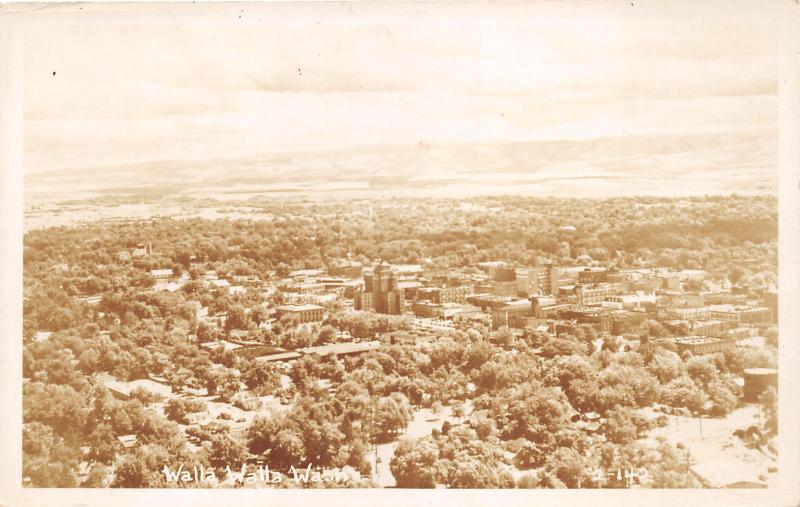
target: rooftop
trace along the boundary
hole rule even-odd
[[[306,311],[323,310],[322,306],[311,304],[300,304],[296,305],[282,305],[277,307],[277,310],[285,312],[297,312]]]
[[[102,381],[105,386],[110,390],[123,394],[127,397],[134,390],[139,388],[164,396],[169,396],[173,393],[170,387],[150,379],[139,379],[127,382],[117,380],[107,375]]]
[[[371,342],[339,343],[298,349],[298,351],[308,354],[314,353],[323,356],[334,354],[349,354],[363,352],[377,349],[382,345],[377,341],[373,341]]]

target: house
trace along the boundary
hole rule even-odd
[[[134,249],[132,253],[133,258],[134,257],[143,257],[148,255],[149,251],[153,251],[151,245],[148,252],[148,247],[144,246],[146,245],[139,243]]]
[[[122,435],[116,438],[121,443],[123,448],[128,449],[134,447],[137,442],[137,435],[133,434],[129,435]]]
[[[213,278],[215,279],[209,279],[207,285],[212,289],[223,289],[226,291],[228,291],[231,285],[229,281],[225,279],[219,279]]]
[[[107,389],[116,397],[124,401],[129,399],[132,392],[137,389],[142,389],[151,393],[165,397],[172,397],[172,391],[170,386],[160,383],[150,379],[139,379],[127,382],[123,381],[119,381],[107,375],[100,379]]]
[[[165,279],[174,277],[173,270],[170,268],[166,269],[154,269],[149,272],[154,278],[159,279]]]

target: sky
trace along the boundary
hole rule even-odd
[[[604,138],[634,136],[751,135],[769,153],[777,137],[779,13],[772,3],[535,2],[494,4],[458,3],[424,4],[229,4],[168,6],[78,5],[49,7],[30,14],[25,37],[25,174],[163,160],[195,161],[282,152],[298,153],[369,146],[429,146],[469,143],[505,145],[553,140],[590,141]]]

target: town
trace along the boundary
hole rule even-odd
[[[137,487],[533,487],[552,488],[767,487],[776,476],[778,303],[777,290],[777,206],[775,197],[731,197],[576,199],[504,197],[289,204],[249,201],[247,219],[155,218],[90,222],[28,231],[24,240],[24,482],[30,486]],[[268,469],[285,475],[313,464],[316,475],[347,473],[346,481],[244,481],[223,470]],[[164,470],[209,470],[210,481],[168,481]]]

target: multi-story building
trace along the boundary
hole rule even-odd
[[[466,303],[466,298],[473,293],[473,287],[468,285],[445,287],[428,287],[417,289],[417,299],[424,301],[429,301],[436,304],[455,303],[463,304]]]
[[[516,270],[517,290],[519,295],[528,297],[549,294],[553,294],[554,289],[557,290],[560,278],[559,269],[551,265],[542,267],[522,268]]]
[[[484,312],[490,311],[498,309],[515,300],[515,298],[483,293],[484,294],[475,294],[471,295],[466,298],[468,303],[480,308]]]
[[[700,336],[685,336],[687,337],[673,338],[672,340],[676,347],[679,354],[687,350],[694,354],[705,354],[721,352],[733,348],[736,344],[738,340],[734,339],[724,339],[712,337]]]
[[[277,316],[279,319],[284,315],[298,316],[301,323],[322,321],[324,316],[324,308],[320,306],[311,304],[304,304],[302,305],[281,305],[276,308]]]
[[[533,317],[533,309],[531,301],[525,299],[521,299],[507,303],[501,307],[492,309],[491,315],[492,317],[492,328],[497,329],[501,327],[509,325],[509,319],[513,319],[515,317]]]
[[[643,321],[647,319],[648,315],[643,312],[635,312],[623,310],[615,310],[610,312],[611,318],[611,333],[614,335],[621,335],[639,327]]]
[[[364,274],[364,289],[355,292],[354,305],[356,310],[370,310],[384,314],[401,314],[405,304],[404,290],[399,289],[397,275],[388,262],[382,261],[370,272]]]
[[[582,284],[596,284],[606,282],[608,278],[608,273],[606,268],[586,268],[578,273],[578,282]]]
[[[738,325],[743,324],[747,324],[768,323],[772,321],[772,317],[771,310],[767,307],[745,306],[723,305],[715,305],[710,307],[710,314],[712,318],[721,320],[732,321]]]
[[[703,320],[711,318],[711,309],[707,306],[694,306],[692,307],[671,307],[667,308],[666,313],[671,317],[681,320]]]
[[[638,294],[624,294],[608,296],[601,302],[602,306],[610,309],[644,311],[646,305],[655,305],[657,298],[655,294],[636,293]]]
[[[602,332],[606,333],[611,331],[612,327],[612,316],[610,311],[599,307],[593,307],[579,306],[560,312],[559,316],[566,319],[574,320],[579,324],[588,324],[595,328],[598,332]]]
[[[328,273],[333,276],[335,276],[353,279],[360,278],[363,272],[363,265],[359,262],[347,259],[341,259],[331,264],[328,269]]]
[[[615,285],[606,283],[599,283],[601,284],[589,285],[577,285],[574,290],[575,302],[580,305],[584,305],[601,304],[607,297],[612,295],[617,292]]]

